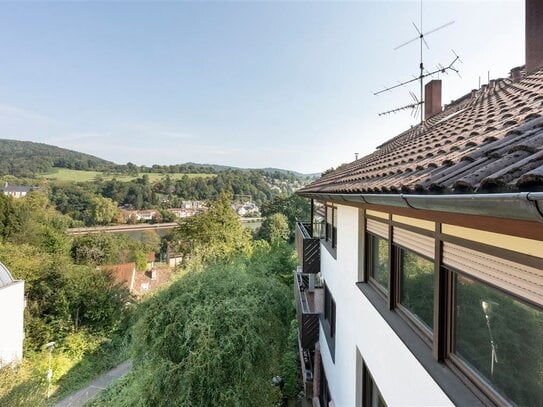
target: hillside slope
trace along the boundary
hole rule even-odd
[[[90,155],[46,144],[27,141],[0,139],[0,175],[11,175],[21,177],[30,177],[38,173],[50,172],[54,166],[55,167],[84,170],[95,170],[102,171],[114,165],[113,163]]]

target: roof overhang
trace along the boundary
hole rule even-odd
[[[435,195],[389,194],[352,194],[317,192],[307,192],[299,191],[298,195],[308,198],[329,201],[343,202],[347,205],[365,204],[370,205],[379,205],[408,208],[419,210],[447,212],[452,213],[470,215],[477,215],[522,220],[543,222],[543,192],[525,192],[515,193],[481,194]]]

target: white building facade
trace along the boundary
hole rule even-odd
[[[1,262],[0,265],[0,367],[21,362],[23,355],[24,325],[23,324],[25,301],[24,296],[24,282],[19,280],[14,280],[9,271]]]
[[[363,243],[359,227],[361,220],[358,208],[337,205],[337,236],[336,259],[325,247],[321,251],[321,273],[327,287],[334,298],[336,311],[335,330],[334,338],[329,338],[324,329],[320,330],[320,344],[322,363],[335,406],[356,406],[357,392],[361,393],[362,381],[362,367],[360,363],[360,356],[370,372],[387,405],[432,406],[449,406],[454,405],[434,380],[373,306],[358,287],[360,268],[363,257],[359,255],[359,248]],[[335,341],[334,358],[330,350],[329,341]]]
[[[512,69],[510,77],[494,80],[441,108],[441,81],[433,80],[425,85],[425,121],[380,145],[374,153],[343,165],[296,192],[311,201],[311,219],[296,225],[296,247],[299,262],[294,286],[299,332],[299,345],[305,397],[316,407],[447,406],[543,406],[543,51],[543,1],[526,0],[526,65]]]

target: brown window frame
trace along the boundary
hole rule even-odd
[[[336,304],[334,298],[331,293],[327,285],[325,283],[324,288],[324,309],[322,315],[322,319],[323,331],[325,335],[329,350],[332,357],[332,361],[335,362],[335,346],[336,324]]]
[[[378,395],[386,406],[387,405],[382,395],[382,393],[379,389],[365,362],[362,360],[362,407],[374,407],[373,401],[374,391],[374,387],[378,390]]]
[[[373,235],[364,224],[364,249],[365,255],[363,281],[356,284],[387,322],[404,341],[420,361],[434,377],[441,377],[437,382],[443,388],[454,388],[457,394],[445,393],[453,400],[472,400],[476,399],[483,404],[493,404],[502,405],[511,404],[485,378],[455,355],[452,349],[454,329],[454,273],[466,276],[498,290],[518,300],[529,303],[543,310],[543,306],[536,304],[527,299],[461,271],[442,265],[442,249],[444,241],[472,248],[478,251],[534,267],[541,261],[531,256],[509,251],[504,249],[497,250],[491,246],[461,238],[448,236],[441,233],[441,224],[435,221],[436,227],[434,232],[414,226],[407,226],[392,221],[392,213],[388,220],[365,215],[365,218],[387,223],[389,227],[388,237],[389,245],[389,282],[388,293],[384,292],[381,286],[370,277],[369,273],[371,262],[371,245],[369,237]],[[407,250],[434,263],[435,270],[434,281],[433,328],[430,336],[427,328],[400,303],[401,283],[401,249]],[[395,226],[435,238],[435,254],[433,259],[419,253],[415,250],[393,242],[394,230]],[[413,332],[426,346],[419,344],[411,346],[413,334],[407,332]],[[432,350],[428,358],[428,346]],[[458,387],[465,389],[458,393]],[[448,368],[443,371],[443,365]],[[408,331],[404,326],[410,327]]]
[[[402,250],[410,252],[434,264],[434,274],[435,272],[435,262],[434,260],[411,249],[393,243],[394,259],[394,263],[391,280],[393,279],[395,288],[394,308],[419,335],[431,348],[434,334],[433,329],[427,326],[418,318],[405,306],[401,303],[401,294],[402,286],[401,282],[402,278]],[[432,304],[434,313],[435,313],[435,303],[436,297],[434,292],[434,303]]]
[[[337,242],[337,212],[338,208],[334,205],[329,203],[325,203],[325,235],[323,241],[324,245],[333,257],[336,258]],[[331,219],[330,221],[329,208],[331,212]]]
[[[463,276],[496,290],[510,297],[515,300],[527,303],[526,299],[521,297],[481,279],[475,276],[468,274],[449,266],[443,266],[442,271],[447,277],[447,283],[444,288],[445,292],[447,308],[445,334],[443,339],[445,352],[444,359],[445,364],[455,372],[468,386],[475,386],[475,391],[481,396],[487,398],[497,405],[511,405],[512,401],[502,396],[486,378],[474,368],[471,367],[456,354],[454,349],[456,296],[455,275]],[[543,307],[530,302],[531,305],[543,311]]]
[[[367,231],[365,233],[366,249],[366,266],[365,281],[373,287],[383,298],[383,299],[387,300],[391,291],[392,278],[391,273],[391,264],[390,239],[386,238],[371,232]],[[387,242],[388,246],[388,257],[387,261],[388,267],[388,284],[386,288],[381,284],[371,275],[371,271],[373,268],[375,260],[372,255],[373,253],[373,238],[381,239]]]
[[[328,406],[332,399],[325,370],[321,362],[321,365],[320,372],[321,376],[320,391],[318,396],[320,404],[323,407]]]

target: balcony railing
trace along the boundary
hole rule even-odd
[[[301,267],[302,265],[303,273],[315,274],[320,272],[320,239],[312,237],[312,224],[298,222],[296,225],[295,238],[296,249],[298,257],[298,262]]]
[[[306,398],[311,399],[313,395],[313,379],[314,375],[313,366],[313,362],[315,351],[315,345],[319,338],[319,314],[322,313],[324,304],[324,289],[319,287],[315,287],[317,276],[314,274],[308,274],[300,272],[301,268],[300,266],[294,277],[294,287],[299,335],[298,334],[301,367],[302,373],[304,391]]]
[[[324,298],[323,288],[310,288],[310,279],[314,277],[304,273],[297,272],[295,275],[294,287],[295,293],[297,314],[299,329],[299,335],[302,348],[313,349],[315,344],[318,340],[319,334],[319,315],[322,311]]]

